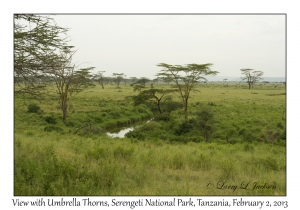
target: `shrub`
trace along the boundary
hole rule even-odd
[[[280,134],[280,138],[283,140],[286,140],[286,129],[284,129],[281,135]]]
[[[146,132],[153,131],[159,129],[159,123],[151,121],[149,122],[148,122],[144,124],[140,127],[138,129],[141,131]]]
[[[28,107],[28,112],[31,113],[38,113],[40,110],[40,106],[39,106],[36,104],[29,104]]]
[[[205,107],[201,110],[196,112],[197,118],[197,126],[202,132],[206,142],[208,142],[208,140],[214,129],[214,125],[215,121],[214,118],[214,114],[211,108],[209,107]]]
[[[100,116],[95,116],[94,119],[95,122],[98,123],[102,123],[103,122],[103,118],[99,117]]]
[[[46,116],[45,119],[46,122],[50,124],[57,124],[56,120],[54,116]]]
[[[286,146],[286,140],[279,140],[274,144],[282,146]]]
[[[244,128],[240,128],[239,131],[239,135],[243,135],[245,133],[246,129]]]
[[[187,133],[189,133],[192,129],[193,131],[196,122],[195,119],[191,119],[187,121],[185,121],[179,125],[179,126],[175,131],[175,135],[181,135]]]
[[[68,121],[64,124],[68,127],[74,127],[75,126],[73,122],[69,121]]]
[[[246,130],[244,134],[243,135],[245,141],[248,142],[252,142],[257,139],[256,138],[256,137],[253,131],[251,130]]]
[[[168,113],[163,113],[155,117],[155,121],[169,121],[170,119],[170,114]]]
[[[103,130],[102,128],[95,124],[90,123],[86,123],[86,125],[81,127],[79,134],[79,135],[83,136],[87,136],[98,135],[102,134]]]
[[[147,113],[147,109],[148,109],[146,105],[142,104],[141,104],[137,106],[136,106],[135,110],[139,113]]]

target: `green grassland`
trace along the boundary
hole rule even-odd
[[[106,85],[104,90],[98,85],[75,96],[72,103],[66,123],[62,123],[62,115],[55,98],[47,97],[41,102],[30,99],[24,100],[17,95],[14,99],[14,195],[181,195],[286,195],[286,93],[284,85],[258,84],[251,91],[245,85],[231,84],[227,88],[221,83],[214,84],[198,84],[189,101],[189,119],[195,119],[197,111],[207,107],[213,114],[214,118],[212,131],[207,144],[200,130],[188,128],[184,123],[184,114],[181,108],[170,110],[166,113],[172,103],[162,100],[164,117],[158,114],[155,108],[155,104],[134,106],[130,96],[137,94],[130,85],[121,85],[119,89],[114,85]],[[133,125],[137,123],[141,125],[123,139],[106,137],[106,131],[113,128]],[[40,109],[30,113],[27,107],[35,103]],[[155,88],[169,88],[169,85],[156,84]],[[176,95],[171,94],[174,104],[180,101]],[[145,121],[153,118],[151,122],[145,124]]]

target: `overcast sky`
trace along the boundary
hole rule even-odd
[[[202,64],[207,63],[213,63],[212,69],[220,72],[217,76],[234,77],[241,77],[240,68],[250,68],[263,71],[265,77],[285,77],[285,15],[54,15],[54,19],[59,26],[69,28],[70,43],[78,50],[73,61],[83,67],[91,66],[96,67],[94,72],[105,71],[105,76],[110,76],[114,73],[124,73],[128,78],[133,76],[154,78],[161,68],[156,66],[159,62],[175,65],[182,65],[192,63]]]

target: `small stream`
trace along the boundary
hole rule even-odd
[[[122,129],[115,132],[110,133],[110,132],[105,133],[110,137],[115,138],[119,137],[117,138],[124,138],[126,133],[127,133],[133,130],[137,127],[141,125],[142,123],[143,122],[139,122],[138,125],[129,127],[122,128]],[[151,119],[145,122],[146,123],[147,123],[153,120],[154,118]]]

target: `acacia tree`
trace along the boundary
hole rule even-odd
[[[117,85],[117,87],[119,87],[120,83],[124,78],[125,77],[124,73],[113,73],[114,79]]]
[[[130,80],[131,84],[134,84],[137,79],[137,77],[130,77]]]
[[[149,80],[151,79],[144,77],[142,77],[135,82],[137,83],[144,86],[145,87],[147,82],[151,81]]]
[[[243,76],[244,74],[244,76],[240,78],[244,81],[245,79],[247,84],[248,82],[248,89],[253,88],[254,83],[255,83],[262,79],[261,76],[265,73],[261,71],[256,71],[252,69],[247,68],[245,69],[240,69]]]
[[[227,87],[228,87],[228,79],[226,78],[224,79],[223,80],[223,85]]]
[[[29,94],[38,98],[43,98],[43,89],[44,91],[49,78],[46,72],[61,59],[56,52],[72,47],[67,45],[67,37],[66,35],[67,29],[57,26],[53,19],[48,16],[44,16],[29,14],[15,14],[14,17],[14,87],[15,85],[14,94]]]
[[[201,81],[201,80],[205,80],[207,79],[203,76],[210,75],[215,75],[219,72],[215,71],[213,71],[209,68],[213,65],[211,63],[203,64],[188,64],[183,66],[181,65],[171,65],[163,63],[161,63],[156,66],[162,67],[164,67],[163,68],[160,73],[156,74],[158,75],[156,76],[163,77],[164,81],[169,81],[167,80],[173,81],[181,99],[183,103],[185,118],[186,122],[188,119],[188,99],[190,98],[190,94],[193,89],[194,91],[195,84]]]
[[[75,70],[75,65],[72,65],[72,58],[75,52],[73,46],[69,46],[66,34],[67,30],[68,29],[57,26],[54,20],[47,16],[42,16],[29,14],[25,15],[21,14],[16,14],[14,17],[14,74],[15,94],[29,94],[43,99],[47,85],[54,84],[55,90],[55,95],[58,99],[60,107],[63,113],[63,121],[66,121],[69,106],[73,95],[80,92],[85,88],[91,85],[89,70],[93,69],[93,67],[83,69]]]
[[[129,83],[129,79],[125,77],[127,76],[125,74],[123,78],[123,80],[126,87],[127,83],[128,81]]]
[[[100,84],[101,84],[103,90],[104,88],[104,83],[105,79],[104,74],[105,71],[98,71],[98,73],[94,75],[94,80],[95,80]]]
[[[140,105],[138,104],[144,103],[147,101],[153,101],[157,106],[159,113],[162,114],[160,103],[162,99],[165,95],[174,91],[173,89],[169,89],[165,90],[161,89],[156,89],[152,88],[152,89],[145,90],[141,92],[136,96],[133,96],[133,98],[135,105]]]
[[[89,71],[95,68],[94,67],[84,68],[75,71],[75,65],[72,65],[72,57],[75,52],[70,49],[66,49],[60,53],[59,58],[57,63],[50,68],[47,72],[51,80],[54,81],[54,87],[56,95],[58,98],[59,105],[61,110],[63,114],[62,118],[63,122],[66,122],[69,108],[70,107],[73,95],[78,94],[86,88],[93,86],[92,80],[92,76]]]

